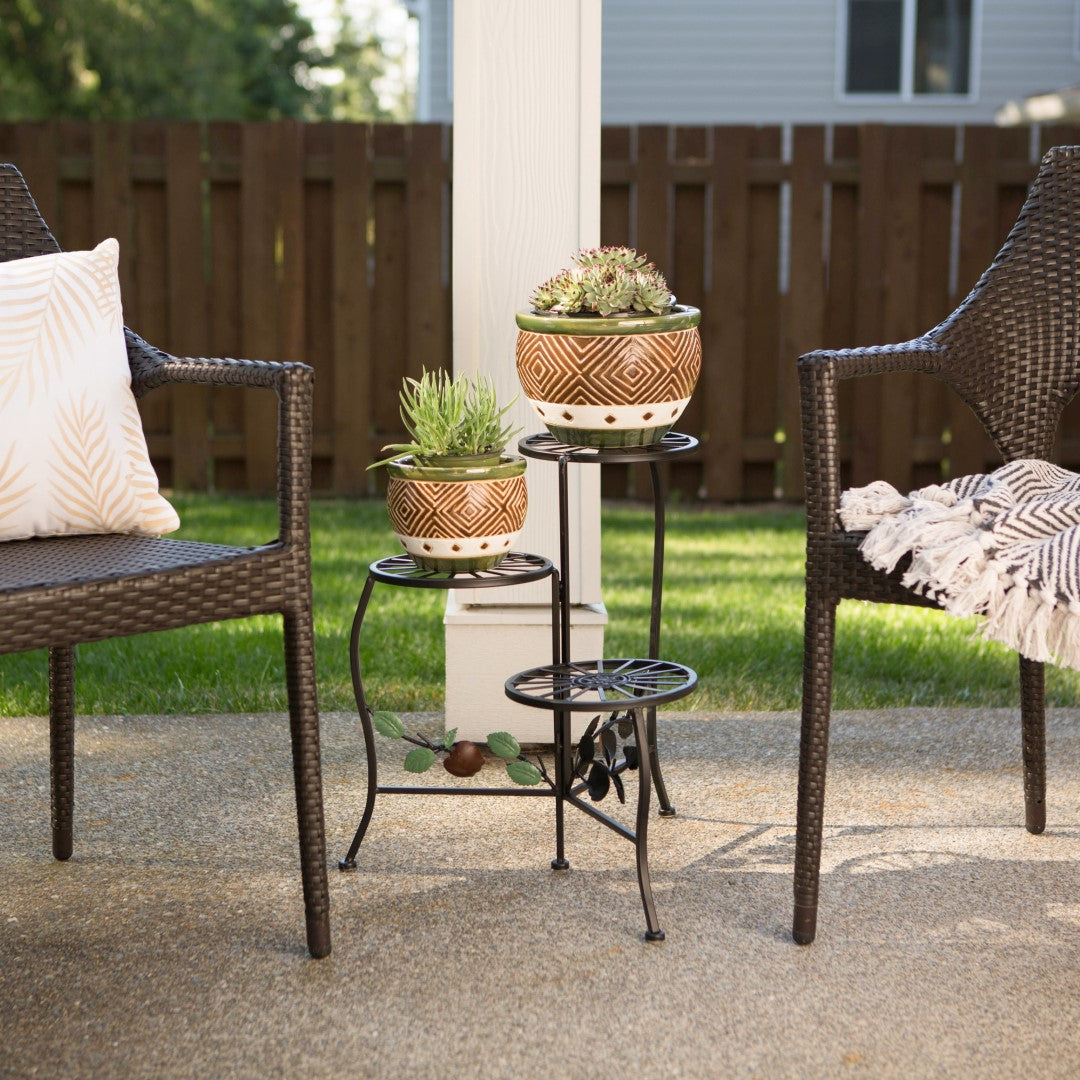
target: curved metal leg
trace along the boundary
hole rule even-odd
[[[1045,828],[1045,723],[1044,700],[1044,667],[1042,663],[1020,657],[1022,738],[1026,828],[1032,834],[1041,834]]]
[[[646,724],[648,739],[648,753],[652,774],[652,781],[656,791],[659,804],[659,816],[664,817],[674,817],[676,813],[675,807],[670,801],[660,767],[657,742],[656,713],[656,707],[650,707],[646,713]]]
[[[648,865],[647,836],[652,781],[650,763],[651,754],[639,752],[639,784],[635,831],[636,835],[635,845],[638,881],[647,925],[646,940],[653,941],[665,940],[665,933],[659,926],[652,891]],[[638,747],[647,746],[647,725],[641,709],[632,709],[631,713],[633,720]]]
[[[654,504],[654,540],[650,620],[649,659],[659,659],[659,642],[660,636],[665,535],[665,496],[662,479],[657,462],[649,462]],[[648,737],[647,745],[659,806],[659,816],[670,817],[675,815],[675,809],[669,798],[660,767],[656,731],[656,708],[649,708],[647,717]]]
[[[59,860],[67,860],[73,852],[74,717],[74,646],[54,646],[49,649],[50,756],[52,846],[54,857]]]
[[[372,816],[377,789],[377,766],[375,744],[370,710],[364,696],[359,655],[359,646],[362,623],[376,580],[369,574],[355,613],[350,638],[350,660],[353,689],[363,733],[367,763],[367,791],[365,807],[358,827],[346,856],[338,864],[340,870],[356,869],[355,856],[367,830]]]

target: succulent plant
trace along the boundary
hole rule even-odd
[[[605,316],[623,313],[645,313],[664,314],[674,305],[675,300],[662,274],[646,257],[625,245],[580,250],[572,259],[572,266],[563,270],[537,287],[530,298],[533,309],[538,312],[548,311],[563,314],[587,312]]]
[[[499,453],[520,430],[503,421],[513,401],[499,408],[493,382],[481,374],[450,376],[444,369],[435,372],[423,371],[420,380],[408,376],[400,393],[400,415],[412,442],[384,445],[383,452],[392,451],[391,456],[370,464],[369,469],[410,456],[420,463],[433,457],[472,456]]]

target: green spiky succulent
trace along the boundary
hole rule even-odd
[[[383,452],[392,451],[392,455],[370,465],[370,469],[411,455],[419,464],[433,457],[470,456],[500,453],[520,429],[506,423],[506,414],[514,402],[499,408],[492,380],[480,374],[472,375],[465,373],[452,377],[444,370],[423,372],[420,380],[407,376],[400,394],[400,415],[412,442],[383,446]]]
[[[642,313],[665,314],[676,302],[663,276],[655,266],[632,248],[621,246],[581,249],[573,258],[571,267],[563,270],[536,288],[530,299],[533,309],[538,312],[548,311],[561,314],[592,313],[604,316],[626,313]]]

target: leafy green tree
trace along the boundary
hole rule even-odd
[[[351,113],[351,119],[378,115],[377,101],[351,90],[352,97],[342,103],[342,92],[316,76],[320,69],[339,69],[347,73],[338,86],[368,86],[382,71],[382,51],[375,35],[360,37],[343,17],[338,43],[325,50],[318,45],[310,21],[301,15],[294,0],[0,0],[0,120],[88,119],[316,119]]]

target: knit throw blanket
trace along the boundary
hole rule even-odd
[[[910,554],[913,562],[901,581],[907,588],[935,599],[944,609],[957,616],[985,615],[981,630],[985,637],[1002,642],[1033,661],[1053,661],[1080,669],[1080,475],[1040,460],[1017,460],[987,474],[971,475],[903,495],[882,480],[842,494],[839,515],[845,530],[868,532],[859,549],[870,565],[890,573],[903,556]]]

